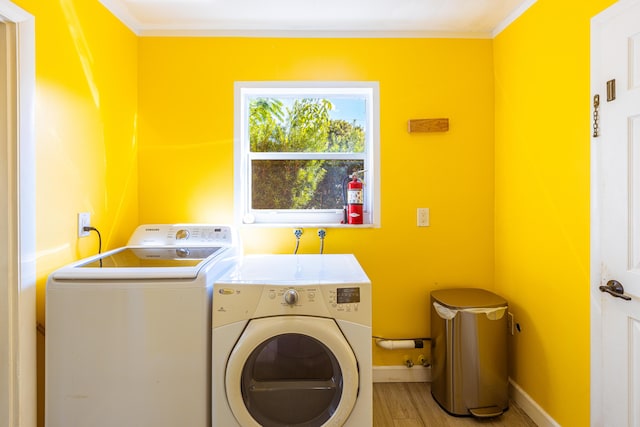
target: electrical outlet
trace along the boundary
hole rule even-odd
[[[90,219],[90,213],[88,212],[84,212],[82,213],[78,213],[78,237],[85,237],[89,235],[91,231],[86,231],[85,232],[84,227],[89,227],[91,226]]]
[[[417,226],[420,227],[424,227],[429,226],[429,208],[418,208],[417,211]]]

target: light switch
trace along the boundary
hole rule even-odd
[[[417,226],[420,227],[424,227],[429,226],[429,208],[418,208],[417,211]]]

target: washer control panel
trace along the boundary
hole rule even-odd
[[[151,224],[139,226],[133,234],[128,243],[129,246],[225,246],[234,246],[236,241],[232,227],[227,225],[199,224]]]

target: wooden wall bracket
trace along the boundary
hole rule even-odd
[[[449,118],[437,118],[435,119],[414,119],[408,121],[408,133],[421,132],[445,132],[449,130]]]

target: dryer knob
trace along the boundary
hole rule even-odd
[[[285,292],[284,297],[285,302],[289,305],[293,306],[294,305],[298,302],[299,296],[296,290],[294,289],[290,289]]]

